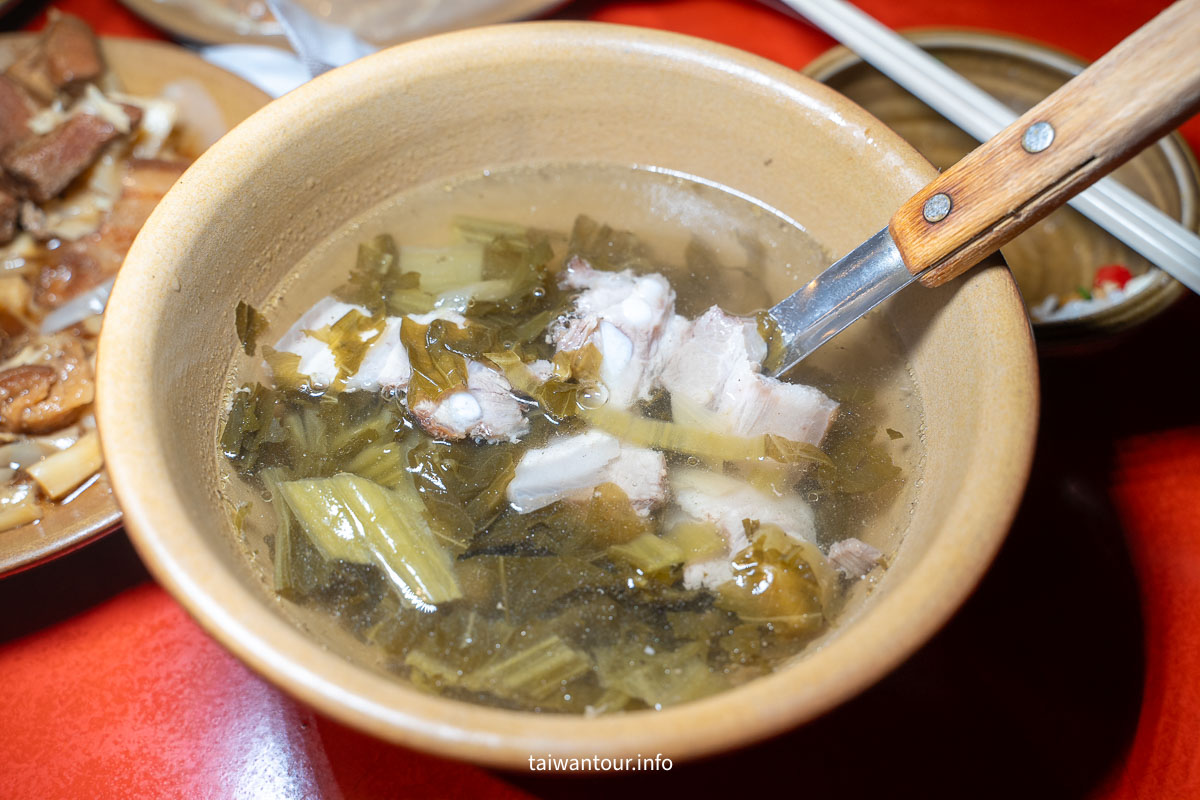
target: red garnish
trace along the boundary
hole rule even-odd
[[[1116,284],[1118,288],[1124,288],[1132,276],[1131,272],[1124,266],[1119,264],[1111,264],[1099,268],[1094,275],[1093,288],[1099,288],[1104,284],[1109,283]]]

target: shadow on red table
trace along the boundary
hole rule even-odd
[[[64,621],[149,579],[149,575],[123,531],[119,529],[95,542],[60,558],[0,579],[0,635],[0,643],[7,642]]]

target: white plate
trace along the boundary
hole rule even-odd
[[[511,21],[537,16],[563,4],[563,0],[420,0],[296,0],[309,11],[333,23],[347,25],[365,40],[383,46],[456,29]],[[123,4],[152,23],[183,39],[212,44],[257,43],[287,47],[280,25],[269,14],[264,0],[120,0]]]

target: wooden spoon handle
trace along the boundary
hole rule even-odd
[[[896,212],[888,227],[908,269],[926,286],[936,286],[956,277],[1173,128],[1200,106],[1200,0],[1179,0],[1110,51],[1098,61],[919,191]]]

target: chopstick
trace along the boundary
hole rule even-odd
[[[858,54],[863,59],[977,140],[985,142],[1020,116],[932,56],[844,0],[774,0],[769,4],[793,10]],[[1196,293],[1200,295],[1200,237],[1112,178],[1104,178],[1070,201],[1070,205]]]

